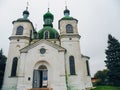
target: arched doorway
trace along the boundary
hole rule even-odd
[[[33,75],[33,88],[43,88],[47,87],[48,83],[48,70],[46,66],[44,65],[40,65],[42,66],[39,66],[38,70],[34,70]]]

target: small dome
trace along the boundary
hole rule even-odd
[[[29,14],[29,13],[26,9],[24,12],[23,10],[23,15],[26,14],[30,15]]]
[[[43,29],[41,29],[38,33],[38,38],[41,39],[58,39],[59,37],[59,33],[57,32],[58,31],[53,28],[49,26],[45,26],[47,27],[43,27]]]
[[[70,16],[70,11],[71,10],[67,9],[67,5],[64,11],[64,17],[59,20],[76,20],[78,23],[78,20]]]
[[[53,27],[53,24],[52,23],[54,18],[53,14],[49,12],[49,8],[48,7],[48,12],[43,15],[44,25],[42,26],[46,27],[44,26],[49,26]]]
[[[44,14],[43,19],[44,17],[44,20],[48,18],[52,19],[53,21],[54,17],[53,14],[48,11],[48,12]]]
[[[67,9],[64,10],[64,16],[66,13],[70,14],[70,11]]]
[[[64,11],[64,16],[69,16],[70,14],[70,12],[67,8],[66,6],[66,9]]]
[[[26,9],[24,12],[23,10],[23,18],[26,19],[29,17],[29,13]]]
[[[18,18],[18,19],[12,22],[12,23],[17,22],[28,22],[32,23],[28,18],[30,13],[29,12],[28,10],[24,10],[23,13],[23,17],[22,18]]]

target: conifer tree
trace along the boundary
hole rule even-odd
[[[120,44],[118,40],[111,35],[109,33],[108,38],[108,46],[105,52],[106,54],[106,61],[105,59],[106,66],[108,69],[109,70],[108,75],[108,80],[110,84],[120,86]]]
[[[3,55],[3,52],[1,48],[0,53],[0,88],[1,88],[3,80],[3,79],[5,68],[6,63],[5,65],[6,62],[6,58],[7,59],[5,55]]]

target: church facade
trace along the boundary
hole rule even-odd
[[[43,19],[44,21],[43,28],[41,29],[37,32],[32,23],[28,18],[29,14],[28,10],[26,9],[23,13],[23,18],[20,18],[14,21],[13,22],[13,29],[12,34],[9,38],[10,42],[9,46],[8,59],[6,65],[4,80],[2,88],[2,90],[89,90],[92,86],[89,68],[89,57],[81,54],[80,41],[80,35],[79,35],[77,26],[78,20],[70,16],[70,11],[66,8],[64,11],[64,17],[60,19],[58,23],[59,30],[60,34],[55,28],[54,30],[52,22],[53,24],[54,17],[52,13],[51,13],[48,8],[48,12],[44,14]]]

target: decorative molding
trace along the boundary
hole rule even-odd
[[[63,34],[59,36],[61,37],[59,38],[71,38],[69,37],[74,38],[76,37],[80,39],[82,37],[78,34]]]
[[[65,51],[65,48],[62,47],[58,45],[47,40],[41,39],[43,40],[39,40],[39,41],[28,46],[20,50],[21,53],[24,53],[22,52],[27,53],[28,51],[28,50],[33,48],[43,43],[44,43],[58,50],[59,52],[64,51]]]
[[[19,35],[15,36],[11,36],[10,35],[9,40],[16,39],[23,39],[30,40],[30,37]]]

